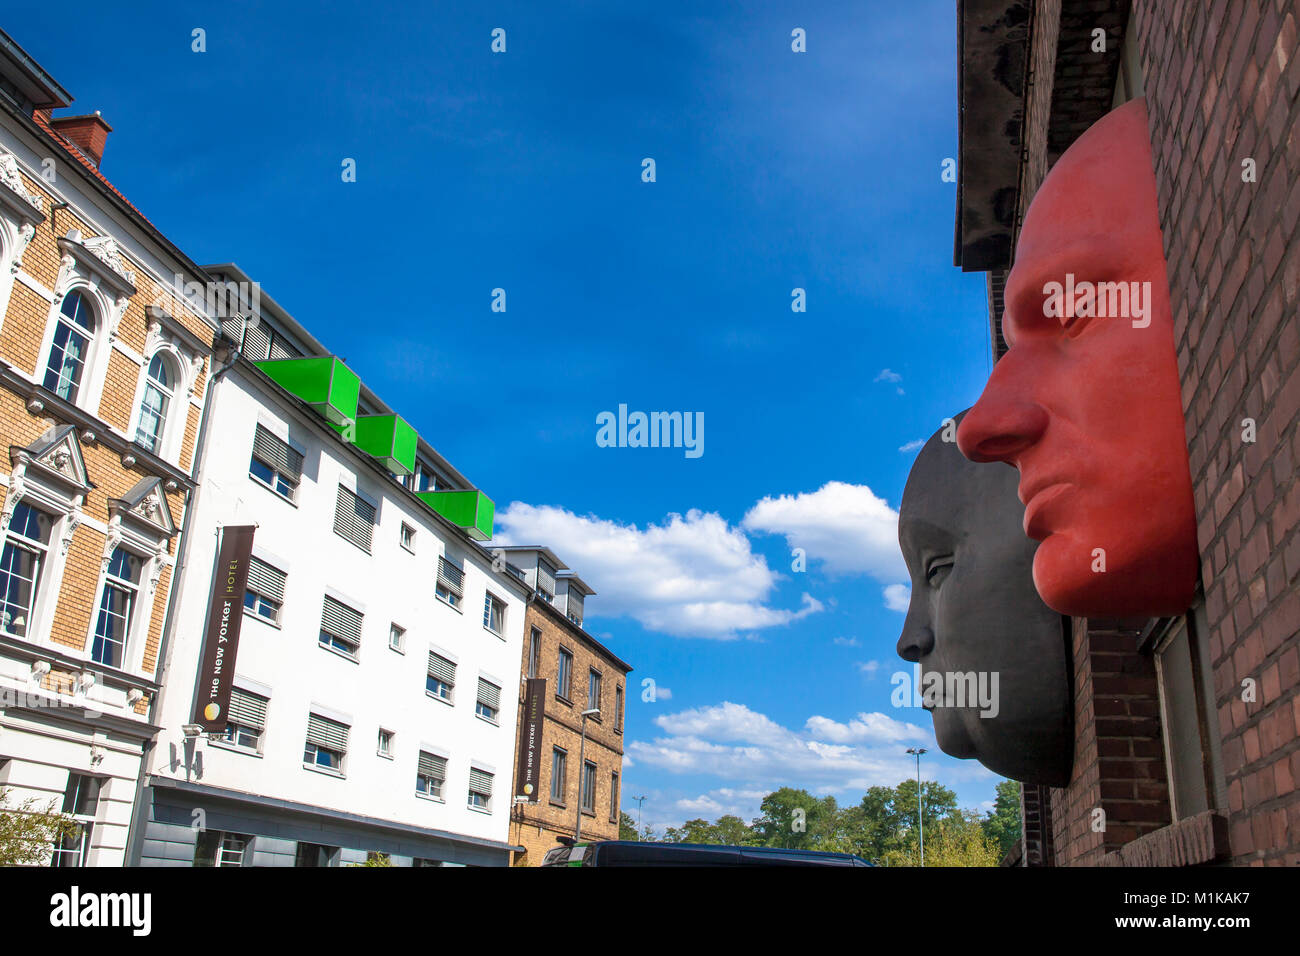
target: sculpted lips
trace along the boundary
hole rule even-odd
[[[1049,482],[1038,484],[1032,492],[1024,494],[1025,509],[1023,521],[1023,527],[1027,536],[1035,540],[1043,540],[1050,532],[1048,525],[1049,511],[1051,507],[1071,486],[1068,482]]]

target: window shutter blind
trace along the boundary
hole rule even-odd
[[[346,725],[311,713],[309,718],[307,742],[340,752],[346,752],[350,727]]]
[[[255,456],[296,482],[300,480],[303,456],[286,442],[274,435],[264,426],[259,424],[256,429],[253,452]]]
[[[418,768],[418,775],[424,777],[431,777],[441,780],[445,780],[447,759],[421,750],[419,755]]]
[[[267,699],[243,690],[237,687],[233,687],[231,695],[229,713],[230,720],[239,724],[260,730],[264,729]]]
[[[291,349],[287,342],[278,335],[271,339],[269,354],[271,359],[280,359],[297,357],[296,350]]]
[[[371,552],[375,514],[375,508],[340,484],[337,495],[334,530],[342,536],[367,552]]]
[[[463,571],[450,562],[445,556],[439,556],[437,576],[438,584],[449,590],[458,597],[462,596],[463,578]]]
[[[478,701],[486,705],[494,710],[500,710],[500,700],[501,688],[482,678],[478,679]]]
[[[493,774],[475,768],[471,768],[470,773],[470,791],[490,796],[492,792]]]
[[[321,629],[338,638],[359,646],[361,641],[363,615],[326,594],[324,601],[322,614]]]
[[[283,595],[286,578],[285,573],[253,556],[249,565],[248,588],[278,603],[283,603]]]
[[[269,357],[270,338],[260,322],[256,324],[250,323],[245,334],[242,351],[245,357],[251,360],[263,360]]]
[[[581,625],[583,617],[583,596],[581,592],[570,586],[567,595],[567,616],[577,624]]]
[[[538,588],[552,595],[556,593],[556,580],[555,576],[556,572],[545,560],[539,558],[537,576]]]
[[[449,685],[454,686],[455,680],[456,664],[430,651],[428,662],[428,672]]]

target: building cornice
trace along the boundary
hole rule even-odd
[[[625,674],[633,672],[633,667],[616,655],[583,628],[575,624],[564,614],[548,602],[537,600],[530,605],[546,611],[555,622],[559,624],[577,641],[583,644],[603,657]]]

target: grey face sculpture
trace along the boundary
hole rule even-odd
[[[1043,604],[1033,585],[1032,566],[1036,544],[1021,529],[1024,509],[1017,498],[1017,470],[1002,463],[975,464],[964,458],[954,440],[944,441],[942,428],[925,444],[910,473],[900,509],[899,538],[911,579],[911,601],[897,649],[902,658],[921,665],[924,706],[932,712],[938,746],[952,757],[973,758],[1000,775],[1025,782],[1064,786],[1069,780],[1073,756],[1073,710],[1066,639],[1066,619]],[[995,707],[981,706],[975,693],[967,696],[963,707],[953,688],[977,686],[996,690]],[[942,676],[944,692],[924,695],[925,687],[937,687]],[[954,675],[968,675],[964,684]]]

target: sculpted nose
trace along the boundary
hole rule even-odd
[[[905,624],[903,632],[897,644],[897,652],[903,659],[913,663],[919,662],[922,658],[933,650],[935,642],[933,632],[929,626],[916,626],[910,619]]]
[[[957,445],[967,459],[974,462],[1003,461],[1014,466],[1017,455],[1040,439],[1048,423],[1047,413],[1024,388],[1018,387],[1012,375],[999,372],[1011,372],[1012,356],[1008,355],[1000,361],[978,402],[967,412],[957,430]]]

